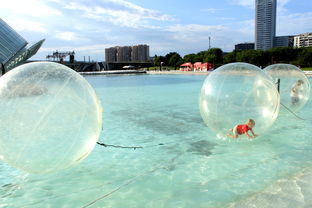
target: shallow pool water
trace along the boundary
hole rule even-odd
[[[135,149],[107,147],[97,145],[89,157],[77,166],[55,174],[39,175],[28,174],[14,169],[2,162],[0,164],[0,207],[110,207],[114,208],[145,207],[165,208],[174,207],[200,207],[204,208],[215,207],[311,207],[312,188],[309,182],[312,177],[310,167],[312,167],[312,140],[310,131],[312,123],[311,101],[298,115],[305,120],[299,119],[286,111],[282,112],[277,120],[268,132],[257,139],[219,140],[203,122],[199,112],[198,101],[199,91],[206,76],[184,75],[132,75],[130,76],[87,76],[86,78],[96,90],[104,109],[103,116],[103,129],[99,142],[112,145],[139,147]]]

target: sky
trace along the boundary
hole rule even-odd
[[[45,38],[45,41],[38,52],[32,59],[37,60],[46,60],[46,56],[51,54],[55,51],[76,51],[75,60],[87,60],[100,61],[105,61],[105,48],[117,46],[129,46],[141,44],[146,44],[150,46],[150,56],[164,56],[171,52],[176,52],[183,56],[187,54],[200,52],[209,48],[209,36],[211,48],[220,48],[225,52],[233,51],[235,44],[246,42],[254,42],[254,36],[255,0],[142,0],[20,0],[0,0],[0,17],[31,44]],[[312,0],[278,0],[276,36],[295,35],[312,31]]]

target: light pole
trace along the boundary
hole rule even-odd
[[[160,71],[162,71],[162,66],[164,63],[165,62],[160,62]]]

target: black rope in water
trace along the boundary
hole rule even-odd
[[[157,146],[165,145],[166,144],[164,143],[160,143],[156,145],[144,146],[146,147],[140,146],[126,146],[114,145],[106,144],[98,142],[96,143],[102,146],[107,147],[121,148],[125,148],[134,149],[134,150],[140,148],[154,147]],[[172,143],[174,142],[170,142],[166,143],[167,144]]]
[[[108,144],[97,142],[97,144],[105,147],[121,148],[133,149],[136,150],[134,149],[139,149],[153,147],[160,146],[173,143],[180,143],[178,142],[175,141],[175,142],[160,143],[155,145],[142,146],[126,146],[114,145]]]
[[[135,149],[133,150],[140,148],[144,148],[141,146],[126,146],[112,145],[102,143],[98,142],[96,143],[105,147],[111,147],[118,148],[122,148]]]
[[[296,117],[299,119],[304,120],[306,119],[300,117],[297,115],[283,104],[284,103],[280,103],[283,107]]]

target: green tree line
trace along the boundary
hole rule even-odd
[[[280,47],[276,48],[273,48],[269,50],[235,50],[231,52],[227,53],[223,52],[220,48],[212,48],[208,50],[190,54],[185,55],[183,58],[176,52],[171,52],[164,56],[159,56],[155,55],[153,62],[154,66],[158,66],[162,63],[163,66],[170,66],[176,69],[182,64],[186,62],[208,62],[214,64],[216,68],[224,64],[235,62],[244,62],[256,65],[263,68],[269,65],[277,63],[286,63],[295,65],[301,67],[312,67],[312,47],[293,48],[289,47]]]

